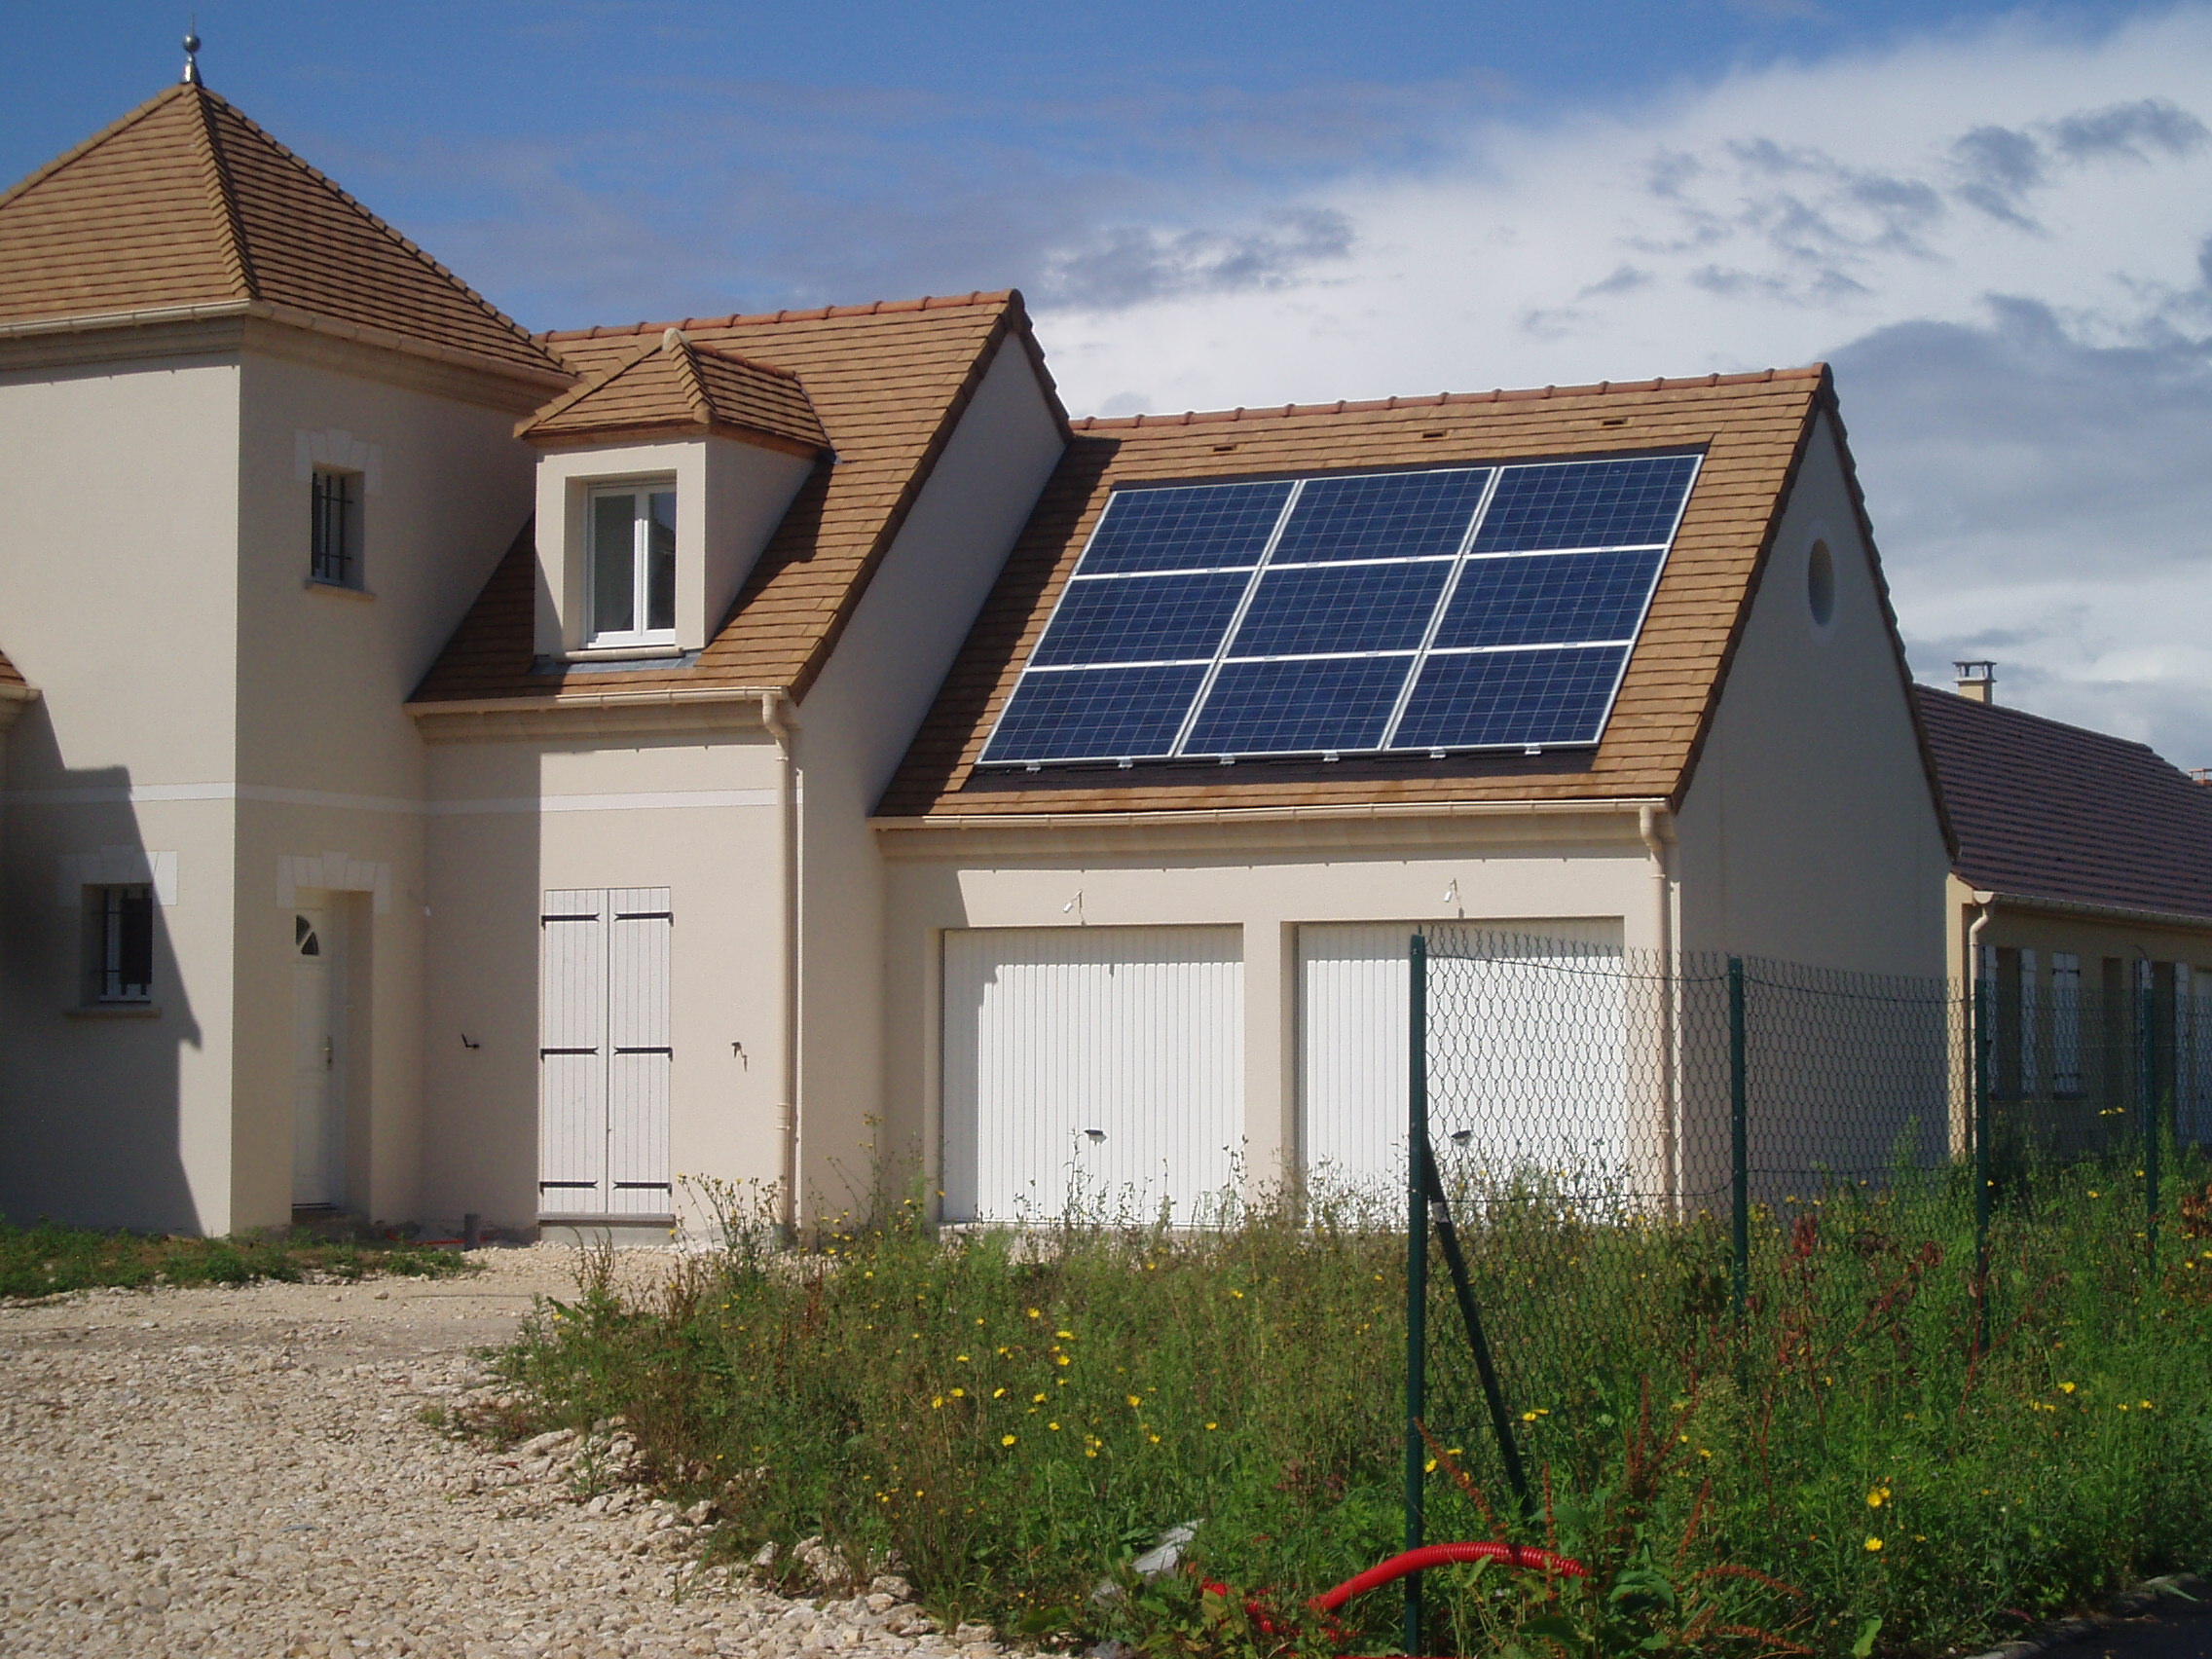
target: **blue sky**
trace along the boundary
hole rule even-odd
[[[2152,740],[2180,763],[2212,762],[2212,5],[2043,7],[1824,0],[1686,0],[1681,4],[756,5],[548,3],[339,6],[201,4],[206,80],[533,328],[1020,285],[1072,408],[1115,412],[1673,374],[1830,359],[1916,671],[1942,680],[1953,655],[1997,657],[2006,701]],[[174,79],[184,8],[79,2],[11,16],[12,96],[0,109],[0,173],[18,176]]]

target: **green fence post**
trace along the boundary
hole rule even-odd
[[[2148,977],[2139,996],[2139,1012],[2142,1088],[2139,1118],[2142,1126],[2145,1191],[2147,1258],[2155,1271],[2160,1199],[2160,1160],[2163,1112],[2159,1105],[2156,991]]]
[[[1739,1317],[1747,1311],[1749,1281],[1748,1103],[1744,973],[1742,959],[1730,956],[1728,966],[1732,1215],[1732,1271],[1734,1306]]]
[[[1976,966],[1972,997],[1972,1119],[1975,1257],[1973,1296],[1974,1347],[1977,1353],[1984,1347],[1987,1330],[1988,1264],[1988,1235],[1992,1205],[1992,1178],[1990,1149],[1989,1089],[1993,1038],[1991,1026],[1991,987]]]
[[[1425,1311],[1428,1235],[1427,1177],[1429,1162],[1426,1087],[1426,939],[1417,931],[1411,941],[1409,999],[1409,1190],[1407,1281],[1407,1382],[1405,1439],[1405,1549],[1412,1551],[1422,1546],[1425,1448],[1419,1427],[1425,1416]],[[1421,1574],[1413,1572],[1403,1580],[1403,1647],[1408,1656],[1421,1652],[1422,1615]]]

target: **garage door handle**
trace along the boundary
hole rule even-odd
[[[1106,1132],[1101,1128],[1091,1127],[1082,1130],[1083,1134],[1094,1142],[1101,1142],[1106,1138]]]

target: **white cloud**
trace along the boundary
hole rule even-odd
[[[1039,321],[1071,408],[1171,409],[1725,371],[1831,358],[1916,666],[1940,679],[1954,648],[2002,659],[2009,694],[2044,712],[2151,738],[2183,762],[2211,758],[2212,653],[2197,638],[2212,605],[2212,371],[2202,334],[2212,326],[2212,10],[2192,6],[2090,39],[2029,20],[1817,63],[1751,70],[1628,112],[1572,111],[1546,127],[1471,123],[1460,147],[1419,171],[1373,172],[1249,210],[1251,224],[1329,223],[1337,235],[1259,286],[1091,287],[1088,305],[1046,306]],[[1173,247],[1192,227],[1160,225],[1124,245]]]

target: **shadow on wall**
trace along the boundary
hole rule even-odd
[[[176,950],[174,924],[181,912],[175,860],[158,858],[141,836],[126,768],[64,769],[46,707],[36,703],[7,736],[7,817],[1,846],[0,1033],[0,1216],[18,1226],[43,1218],[72,1224],[198,1234],[203,1227],[184,1160],[183,1049],[203,1046]],[[203,1133],[211,1176],[229,1165],[228,1089],[214,1084]],[[225,919],[207,913],[205,926],[221,928]]]

